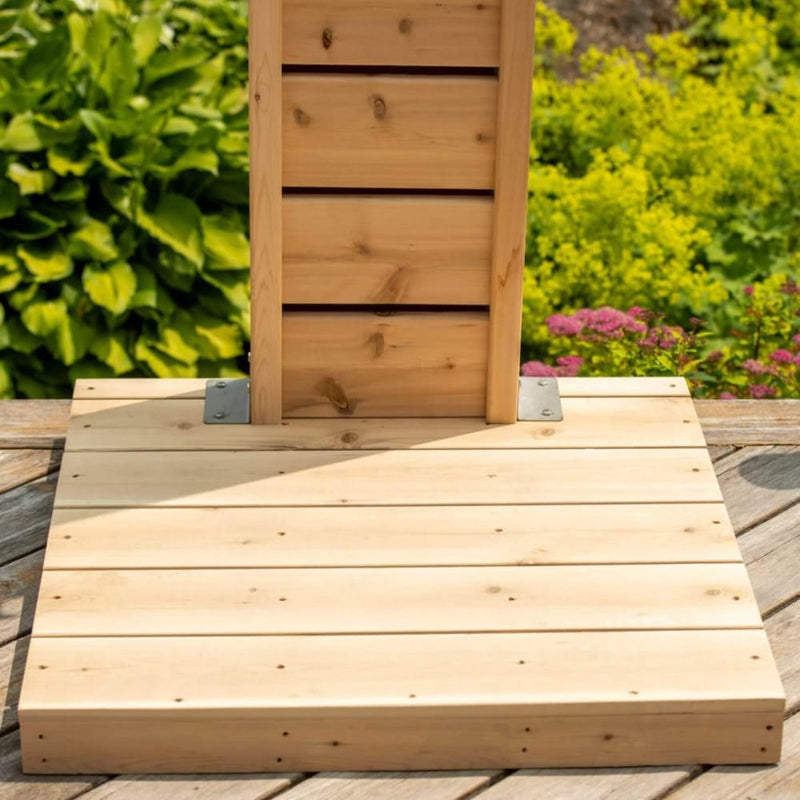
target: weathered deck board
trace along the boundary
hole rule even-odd
[[[726,444],[745,445],[797,445],[800,426],[800,400],[765,401],[753,400],[735,400],[731,401],[709,400],[695,400],[695,405],[708,440],[720,445]]]
[[[4,590],[0,596],[0,646],[30,631],[33,619],[44,554],[41,549],[0,567],[0,586]]]
[[[14,560],[45,545],[50,522],[56,485],[56,475],[52,474],[46,477],[34,480],[0,495],[0,565]]]
[[[2,719],[0,719],[0,735],[4,734],[16,727],[18,722],[17,713],[20,687],[30,638],[26,635],[10,641],[0,647],[0,703],[2,707]]]
[[[59,465],[60,453],[41,449],[17,449],[13,450],[0,450],[0,492],[6,492],[57,470]]]
[[[26,448],[31,449],[58,449],[63,446],[67,424],[70,416],[71,400],[2,400],[2,417],[0,421],[0,449]]]

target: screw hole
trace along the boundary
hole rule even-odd
[[[285,665],[281,664],[277,664],[279,665],[276,665],[276,669],[283,670],[281,669],[285,669]]]
[[[769,731],[773,730],[774,726],[772,725],[767,725],[766,728],[767,731]]]
[[[282,734],[282,736],[287,737],[290,735],[288,731],[284,731]]]
[[[740,600],[740,596],[736,595],[731,598],[735,601],[739,601]]]
[[[83,427],[85,429],[91,428],[91,424],[84,424]]]
[[[753,660],[760,660],[760,656],[758,655],[752,655],[751,658]]]
[[[39,740],[43,740],[45,737],[43,734],[39,734],[38,737]]]
[[[174,702],[179,703],[183,702],[183,698],[179,697],[174,699]]]
[[[277,757],[276,760],[277,763],[282,763],[282,759],[283,760],[281,757]]]
[[[767,750],[767,748],[762,746],[760,749],[761,752],[766,752]]]

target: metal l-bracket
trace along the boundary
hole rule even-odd
[[[557,380],[553,378],[519,377],[518,409],[518,421],[563,421],[563,414]]]
[[[222,379],[208,380],[206,386],[204,413],[204,424],[246,424],[250,422],[250,378],[241,379]]]

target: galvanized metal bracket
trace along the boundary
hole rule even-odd
[[[222,379],[208,380],[206,386],[204,413],[204,424],[248,424],[250,420],[250,378],[241,379]]]
[[[553,378],[519,377],[518,412],[517,416],[519,421],[545,421],[554,422],[563,420],[563,415],[557,379]]]

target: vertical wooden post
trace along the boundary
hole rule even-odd
[[[282,185],[281,162],[282,50],[281,0],[249,0],[249,92],[250,108],[251,302],[251,422],[255,424],[272,424],[280,422],[282,414]]]
[[[487,377],[486,420],[491,423],[512,423],[517,419],[517,405],[522,298],[526,232],[533,45],[535,14],[535,0],[502,0],[501,17],[501,42],[498,96],[498,115],[494,210],[494,234],[491,277],[489,343]]]

